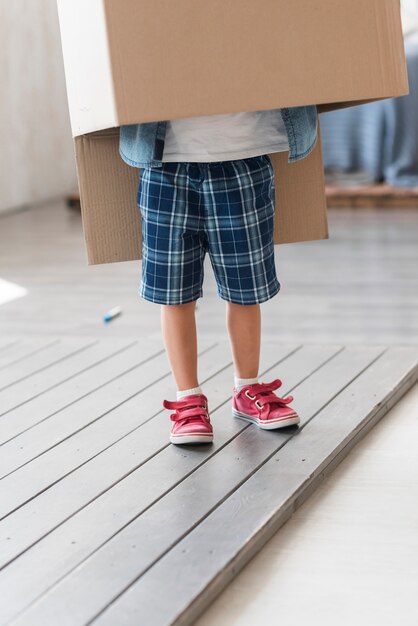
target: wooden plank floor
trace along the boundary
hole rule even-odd
[[[364,209],[371,208],[391,208],[398,209],[408,207],[414,209],[418,209],[418,187],[410,188],[395,187],[387,184],[355,185],[346,185],[330,184],[326,186],[326,196],[328,206],[333,207]]]
[[[108,626],[190,624],[360,439],[416,381],[418,350],[418,274],[418,213],[410,210],[330,210],[330,240],[275,248],[281,294],[263,305],[263,334],[260,379],[282,378],[284,394],[291,391],[302,420],[300,427],[268,433],[231,416],[232,361],[225,329],[225,302],[218,299],[211,267],[206,257],[204,298],[198,302],[199,378],[208,397],[215,434],[214,445],[177,447],[169,444],[170,413],[162,407],[162,398],[175,398],[175,387],[161,339],[158,307],[136,296],[141,276],[139,262],[87,267],[80,216],[59,201],[1,217],[0,250],[1,279],[22,286],[28,294],[0,306],[0,624],[35,626],[100,624]],[[102,324],[102,314],[120,304],[124,313],[109,325]]]
[[[354,210],[338,209],[329,211],[329,240],[275,246],[277,272],[282,288],[278,296],[263,304],[263,339],[286,342],[323,343],[403,345],[418,344],[418,211],[397,208],[393,210]],[[64,207],[64,202],[55,202],[11,215],[0,216],[0,277],[27,289],[28,294],[0,306],[0,336],[16,338],[38,336],[103,338],[122,337],[132,340],[160,336],[158,306],[139,297],[141,263],[136,261],[95,266],[87,266],[80,215]],[[225,302],[218,298],[210,261],[206,255],[204,297],[199,299],[197,314],[200,335],[218,341],[225,338]],[[124,312],[109,325],[103,323],[102,314],[119,304]]]
[[[169,443],[170,413],[162,407],[162,398],[174,398],[175,389],[161,341],[152,338],[138,342],[123,338],[84,337],[73,340],[52,335],[43,337],[11,338],[0,343],[0,598],[0,623],[24,626],[79,626],[93,623],[102,626],[190,624],[356,444],[418,379],[418,347],[406,346],[278,343],[270,340],[262,346],[260,380],[283,379],[283,393],[291,392],[302,419],[299,427],[267,432],[231,416],[233,369],[228,343],[204,338],[199,345],[199,371],[201,383],[209,398],[215,443],[198,446],[175,446]]]

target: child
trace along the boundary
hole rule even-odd
[[[258,382],[261,333],[260,304],[276,295],[280,289],[275,268],[273,233],[275,206],[275,189],[274,172],[269,153],[289,150],[288,162],[306,157],[317,143],[317,114],[315,106],[195,117],[125,126],[120,129],[120,155],[131,166],[142,168],[137,199],[142,221],[142,281],[138,292],[144,299],[161,304],[161,323],[164,342],[177,387],[176,401],[163,400],[163,407],[173,410],[170,441],[176,444],[213,442],[213,432],[208,403],[197,376],[197,342],[195,316],[196,300],[202,296],[204,257],[208,252],[216,280],[218,296],[227,302],[226,321],[234,364],[234,385],[232,391],[232,415],[253,423],[264,429],[275,429],[299,423],[299,416],[289,405],[293,397],[281,398],[274,393],[282,381]]]

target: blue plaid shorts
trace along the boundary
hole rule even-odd
[[[141,169],[137,203],[141,213],[142,233],[142,281],[137,293],[145,299],[159,304],[181,304],[193,301],[203,296],[204,257],[208,251],[216,282],[218,296],[227,301],[247,305],[257,304],[272,298],[281,288],[276,275],[273,236],[275,208],[274,170],[269,155],[263,155],[242,159],[212,162],[163,162],[162,167]]]

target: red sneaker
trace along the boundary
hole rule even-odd
[[[174,423],[171,430],[170,439],[171,443],[177,444],[200,443],[207,443],[213,441],[213,430],[208,410],[208,402],[207,397],[203,394],[187,396],[175,401],[163,400],[163,406],[168,409],[174,409],[176,411],[169,416]]]
[[[269,383],[259,383],[247,385],[237,392],[233,387],[232,410],[232,414],[236,417],[254,423],[263,429],[276,429],[300,423],[300,419],[297,413],[287,405],[295,399],[290,395],[285,398],[280,398],[273,391],[282,385],[281,380],[276,379]]]

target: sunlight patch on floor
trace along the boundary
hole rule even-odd
[[[5,280],[0,278],[0,305],[10,302],[14,300],[25,296],[29,293],[27,289],[17,284]]]

